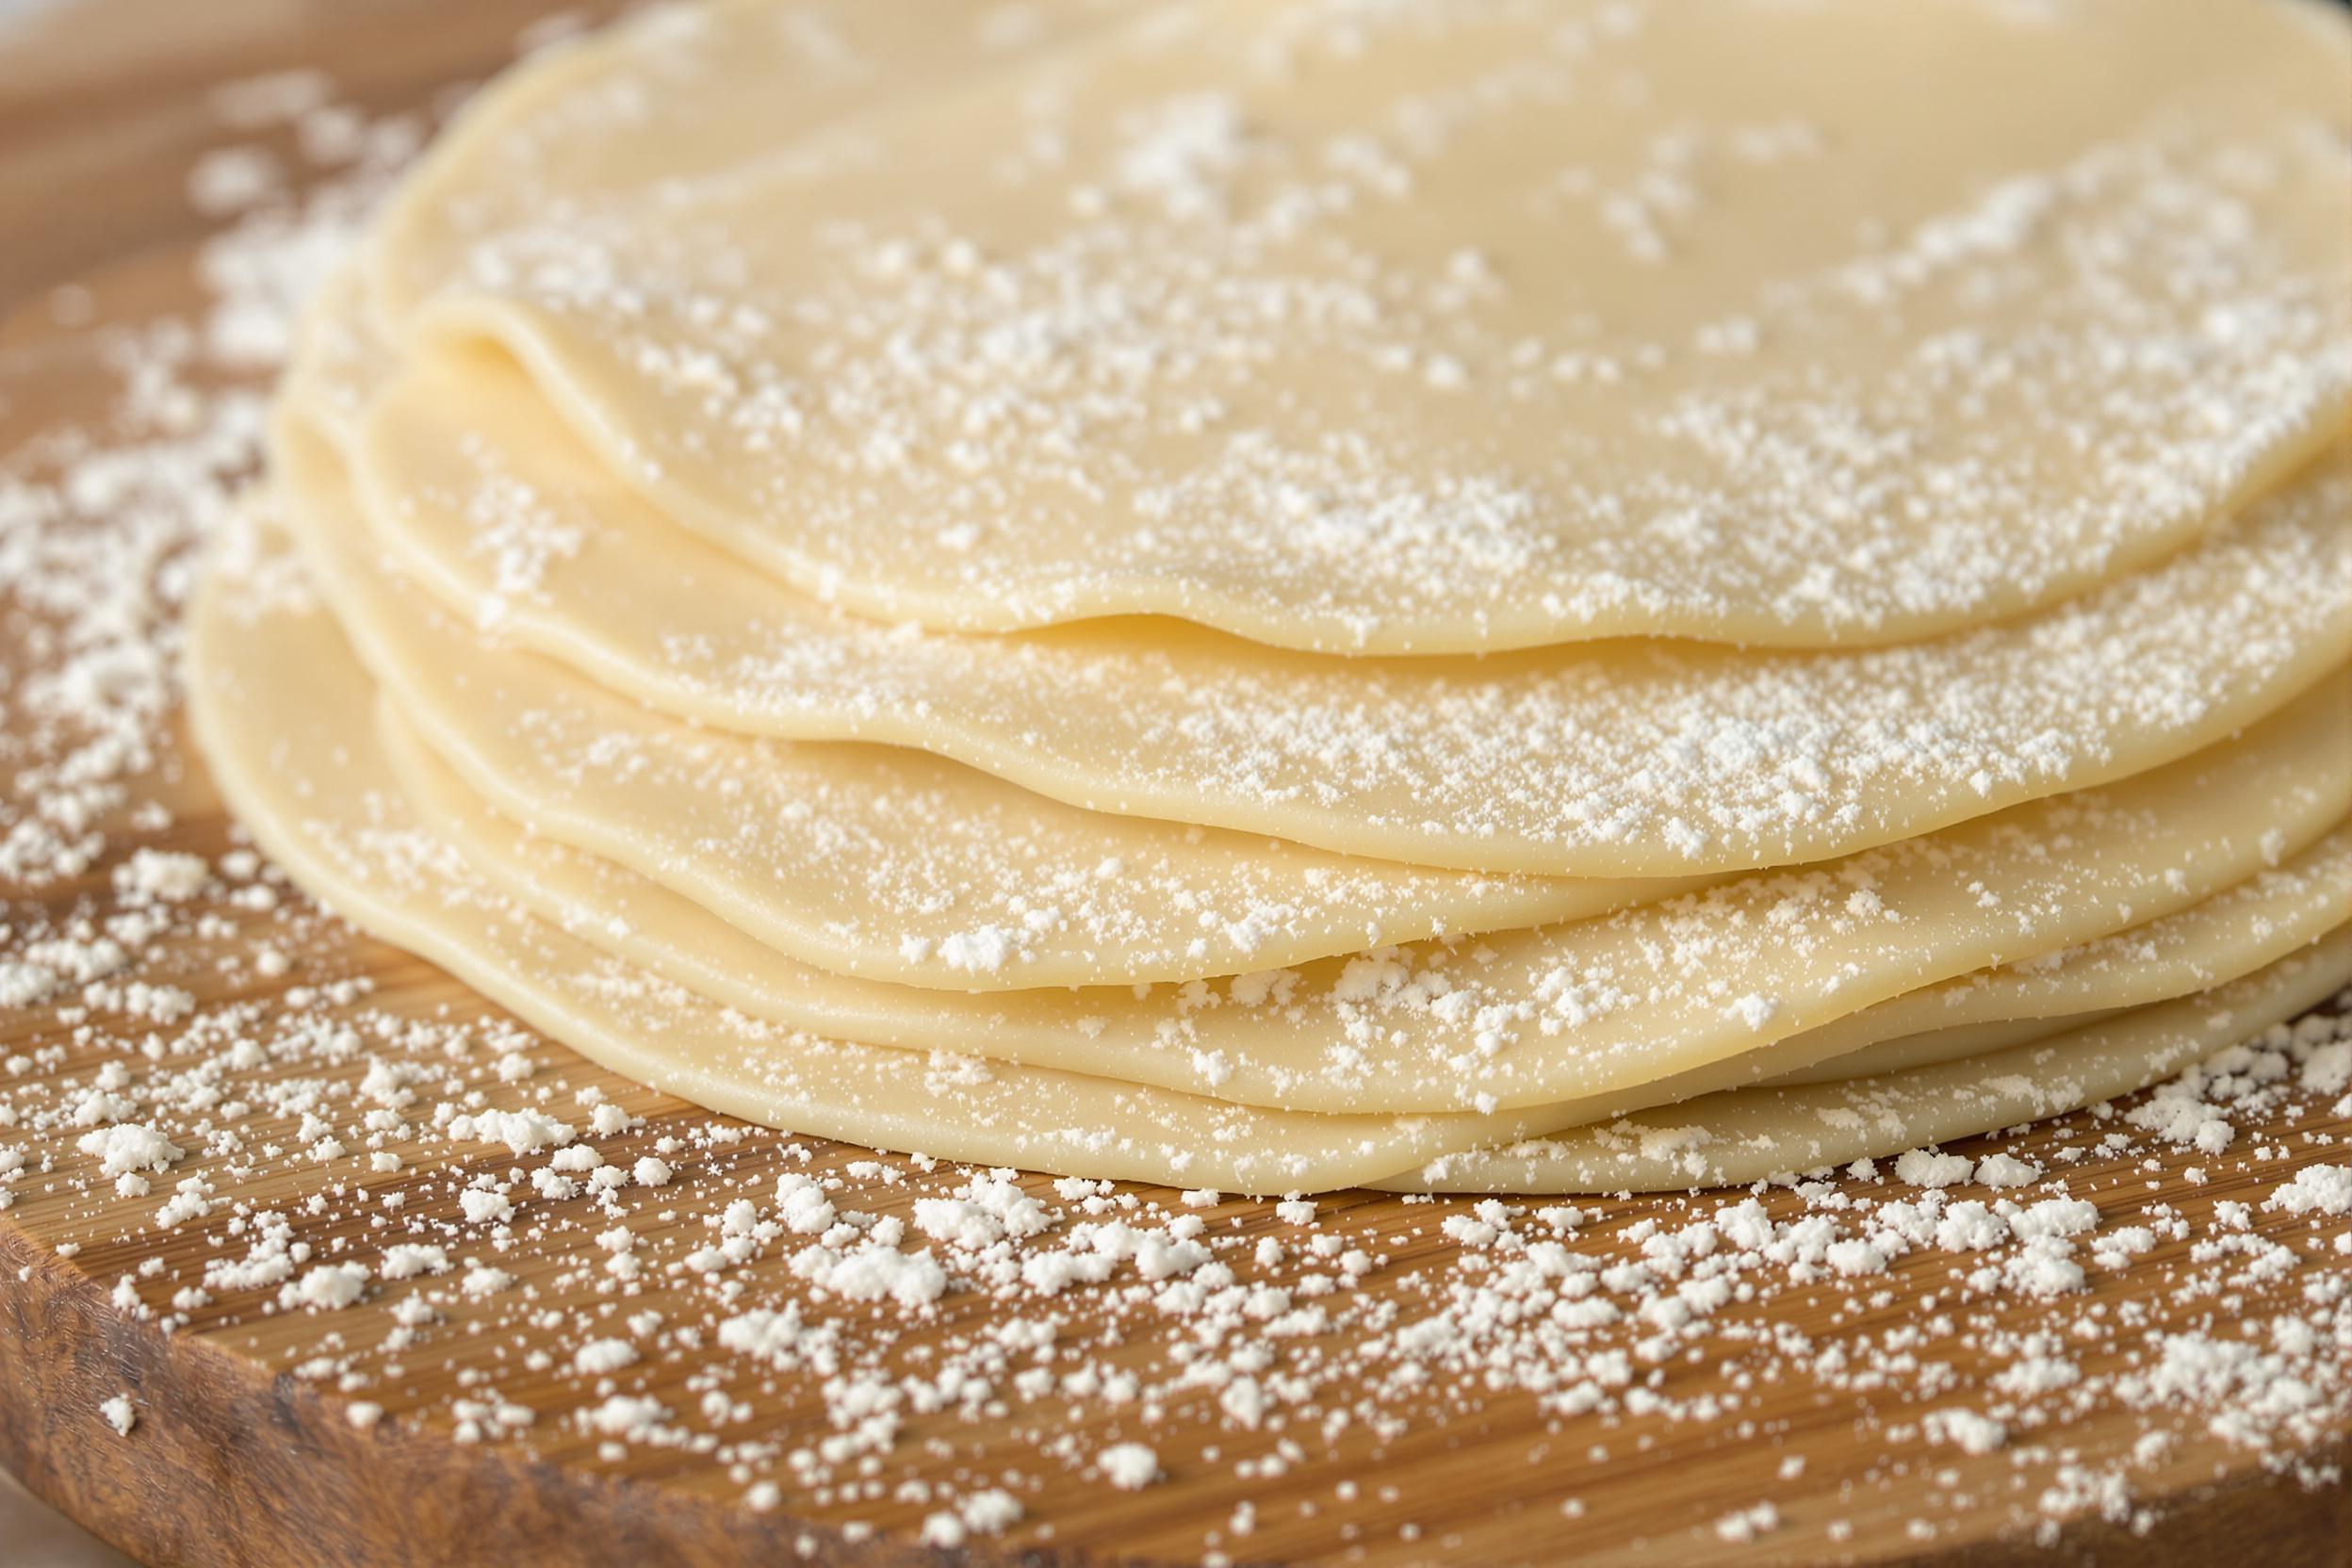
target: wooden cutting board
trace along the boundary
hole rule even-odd
[[[2165,1200],[2200,1234],[2221,1202],[2255,1203],[2252,1233],[2301,1250],[2311,1266],[2271,1290],[2182,1301],[2188,1248],[2170,1241],[2065,1299],[1955,1298],[1950,1256],[1924,1252],[1872,1279],[1780,1286],[1770,1307],[1781,1348],[1704,1341],[1656,1368],[1675,1413],[1548,1413],[1527,1392],[1485,1389],[1473,1364],[1412,1396],[1350,1366],[1347,1334],[1298,1352],[1317,1367],[1319,1419],[1236,1428],[1206,1392],[1147,1413],[1100,1399],[1005,1399],[912,1416],[866,1475],[850,1460],[823,1486],[800,1486],[756,1456],[812,1445],[832,1430],[817,1376],[762,1375],[691,1331],[710,1316],[709,1290],[665,1269],[707,1240],[727,1201],[770,1191],[779,1169],[844,1173],[867,1152],[714,1121],[532,1037],[507,1054],[531,1070],[517,1078],[474,1043],[304,1047],[228,1074],[220,1092],[250,1101],[236,1151],[204,1150],[138,1197],[93,1180],[75,1127],[36,1125],[122,1064],[136,1074],[172,1070],[171,1029],[46,1004],[0,1010],[0,1102],[20,1117],[0,1137],[26,1157],[0,1222],[0,1462],[97,1534],[155,1563],[734,1563],[932,1560],[919,1532],[946,1498],[1002,1483],[1026,1512],[1011,1530],[939,1555],[958,1560],[1453,1562],[2003,1562],[2037,1544],[2059,1561],[2205,1564],[2253,1552],[2270,1568],[2352,1561],[2347,1427],[2269,1466],[2211,1433],[2205,1416],[2098,1402],[1984,1455],[1917,1439],[1920,1410],[1995,1403],[2018,1334],[2073,1332],[2086,1366],[2147,1335],[2293,1312],[2344,1223],[2261,1211],[2262,1195],[2352,1135],[2352,1121],[2318,1115],[2245,1129],[2228,1154],[2098,1149],[2105,1124],[2088,1115],[2001,1148],[2028,1154],[2095,1146],[2063,1170],[2071,1192],[2121,1219]],[[369,113],[438,104],[502,64],[535,8],[525,0],[96,0],[38,20],[0,56],[0,453],[62,424],[102,421],[111,386],[100,328],[197,308],[190,261],[207,228],[183,195],[191,161],[229,140],[207,98],[219,81],[315,64]],[[498,1103],[549,1102],[574,1116],[589,1088],[642,1119],[596,1146],[620,1167],[655,1154],[676,1169],[667,1185],[624,1189],[605,1215],[581,1199],[525,1202],[502,1233],[464,1219],[460,1189],[527,1163],[494,1146],[394,1135],[324,1157],[301,1124],[307,1106],[342,1127],[373,1055],[404,1050],[445,1066]],[[179,906],[139,972],[188,989],[202,1011],[243,997],[266,1034],[292,988],[364,979],[368,992],[303,1013],[411,1020],[449,1038],[498,1015],[434,970],[285,903],[266,911],[215,890]],[[171,1298],[237,1244],[237,1210],[169,1228],[149,1219],[177,1179],[209,1171],[248,1217],[275,1210],[313,1260],[380,1254],[388,1220],[509,1280],[478,1298],[443,1275],[377,1282],[344,1311],[277,1310],[275,1284],[220,1289],[176,1313]],[[237,845],[198,768],[175,740],[133,793],[170,808],[168,826],[113,825],[106,860],[64,885],[0,890],[0,919],[60,921],[116,907],[111,868],[139,844],[220,858]],[[1470,1206],[1355,1195],[1324,1201],[1315,1228],[1378,1258],[1357,1298],[1427,1312],[1463,1246],[1441,1223]],[[725,1446],[613,1441],[577,1419],[605,1396],[596,1373],[531,1351],[610,1332],[642,1349],[611,1387],[659,1400],[689,1429],[715,1389]],[[1186,1325],[1107,1310],[1081,1291],[1060,1298],[1054,1342],[1153,1376],[1176,1366]],[[818,1301],[913,1365],[1002,1328],[986,1292],[963,1292],[900,1330],[887,1309]],[[1889,1353],[1915,1338],[1942,1368],[1870,1388],[1791,1373],[1791,1337],[1817,1364]],[[1594,1202],[1570,1246],[1613,1259],[1637,1255],[1625,1226],[1689,1217],[1674,1200]],[[1110,1443],[1142,1438],[1166,1476],[1142,1491],[1114,1488],[1089,1463]],[[1217,1234],[1298,1240],[1272,1205],[1229,1199],[1200,1213]],[[734,1271],[746,1300],[807,1299],[779,1247]],[[2071,1506],[2046,1525],[2044,1493],[2104,1475],[2129,1475],[2126,1507]],[[625,1222],[646,1268],[616,1287],[587,1233]],[[866,1207],[899,1213],[953,1179],[916,1173]],[[8,687],[27,671],[37,630],[7,612]],[[765,1512],[744,1501],[755,1474],[786,1480]],[[119,1436],[100,1412],[121,1396],[138,1421]],[[265,943],[291,961],[274,976],[249,962]],[[1722,1524],[1770,1501],[1768,1527]],[[1805,1203],[1778,1191],[1766,1203],[1784,1219]],[[660,1329],[612,1328],[652,1311]]]

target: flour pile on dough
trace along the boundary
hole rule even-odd
[[[322,899],[598,1060],[709,1105],[780,1127],[962,1160],[1221,1188],[1626,1189],[1752,1181],[1985,1131],[2130,1091],[2326,998],[2352,970],[2352,25],[2317,3],[2188,0],[1609,0],[737,1],[662,10],[535,57],[485,92],[401,187],[309,320],[274,416],[270,483],[213,558],[192,637],[192,712],[218,782],[263,843]]]

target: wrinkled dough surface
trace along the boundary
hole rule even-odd
[[[617,474],[711,544],[858,612],[977,631],[1145,612],[1179,616],[1266,643],[1359,652],[1494,650],[1633,632],[1785,645],[1912,639],[2046,605],[2161,558],[2341,432],[2352,394],[2352,188],[2345,141],[2352,24],[2312,3],[2099,0],[2032,13],[2000,3],[1401,5],[1333,15],[1325,0],[1138,4],[1127,19],[1047,7],[1031,41],[990,52],[968,11],[913,27],[904,4],[834,9],[823,51],[758,37],[781,6],[622,30],[578,56],[515,73],[395,207],[368,256],[378,325],[404,349],[433,339],[502,342]]]
[[[2153,570],[2025,621],[1896,649],[1763,655],[1656,641],[1623,641],[1477,660],[1366,660],[1277,652],[1160,623],[1128,622],[1004,638],[915,633],[833,612],[669,527],[582,450],[510,367],[477,356],[411,368],[372,399],[351,433],[357,493],[377,537],[449,612],[655,709],[730,731],[811,740],[861,739],[927,749],[1076,806],[1269,834],[1342,853],[1498,872],[1655,877],[1817,860],[2164,762],[2233,731],[2352,653],[2352,556],[2342,537],[2352,505],[2352,447],[2340,447],[2220,531]],[[331,405],[337,373],[323,366],[295,384],[300,406]],[[323,323],[313,360],[328,360],[345,331]]]

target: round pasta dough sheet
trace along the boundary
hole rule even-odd
[[[2133,1008],[2220,986],[2286,956],[2352,921],[2352,823],[2346,823],[2276,865],[2180,911],[2097,939],[1920,988],[1766,1046],[1645,1085],[1635,1097],[1618,1096],[1605,1108],[1589,1100],[1578,1121],[1740,1087],[1832,1083],[1980,1056],[2082,1027]]]
[[[930,750],[1072,804],[1277,836],[1343,853],[1498,872],[1648,876],[1817,860],[2163,762],[2232,732],[2352,653],[2351,447],[2340,446],[2224,529],[2154,569],[2021,622],[1895,649],[1764,655],[1652,640],[1594,644],[1489,659],[1348,660],[1264,649],[1160,623],[1099,624],[1008,637],[919,634],[840,613],[672,528],[580,447],[510,365],[477,355],[412,366],[373,400],[353,452],[357,492],[378,537],[448,610],[650,706],[725,729],[808,740],[866,739]]]
[[[596,31],[570,36],[516,64],[474,96],[403,177],[378,219],[383,237],[368,254],[374,303],[388,318],[399,318],[464,266],[466,250],[479,236],[546,219],[550,207],[668,187],[823,133],[901,94],[939,91],[1137,13],[1141,0],[697,0],[697,4],[650,8]]]
[[[2352,781],[2327,774],[2352,743],[2344,716],[2313,702],[2300,747],[2283,717],[2267,767],[2217,769],[2197,758],[2121,792],[2024,808],[1973,831],[1811,873],[1753,877],[1708,895],[1554,928],[1365,955],[1284,971],[1134,991],[1103,988],[952,995],[834,975],[788,960],[660,886],[600,858],[521,832],[470,792],[391,707],[384,714],[389,760],[423,820],[515,901],[595,945],[756,1017],[843,1037],[1070,1069],[1257,1104],[1330,1112],[1444,1111],[1574,1101],[1596,1113],[1772,1077],[1922,1030],[2155,1000],[2241,972],[2341,921],[2352,890],[2352,833],[2318,814],[2352,808]],[[1711,956],[1726,978],[1819,991],[1810,1014],[1759,1021],[1738,988],[1701,989]],[[2217,845],[2201,837],[2221,799],[2281,824]],[[2063,953],[2049,950],[2170,908],[2180,912]],[[1965,900],[1933,907],[1914,901],[1956,887]],[[2028,961],[1988,973],[1963,972],[2005,956]],[[1874,987],[1908,993],[1869,1008]]]
[[[976,631],[1149,612],[1269,644],[1353,652],[1489,651],[1631,633],[1786,645],[1916,639],[2047,605],[2158,560],[2320,449],[2352,407],[2352,182],[2345,166],[2352,23],[2312,3],[2088,0],[2054,13],[1966,0],[1623,7],[1601,2],[1359,10],[1340,28],[1315,0],[1200,0],[955,76],[942,48],[892,86],[901,41],[869,40],[874,87],[854,110],[775,110],[745,82],[773,54],[710,55],[655,87],[675,179],[582,177],[598,78],[511,87],[375,237],[369,263],[385,330],[399,342],[493,338],[508,347],[614,471],[713,545],[861,614]],[[602,57],[629,72],[636,34]],[[789,102],[795,72],[759,84]]]
[[[1957,1025],[1895,1037],[1784,1072],[1767,1071],[1766,1075],[1747,1077],[1744,1083],[1781,1086],[1843,1081],[1993,1054],[2098,1021],[2125,1009],[2092,1009],[2049,1018],[2024,1018]],[[1741,1086],[1727,1080],[1723,1086]]]
[[[1352,858],[1279,841],[1074,808],[922,752],[849,743],[798,744],[700,730],[652,712],[540,657],[498,649],[455,623],[379,563],[328,443],[288,416],[278,419],[272,448],[288,521],[366,663],[468,782],[526,825],[615,859],[687,895],[775,949],[821,968],[909,985],[974,990],[1138,982],[1238,972],[1446,933],[1520,927],[1588,915],[1690,888],[1693,879],[1600,880],[1496,876]]]
[[[417,827],[368,730],[368,679],[288,556],[250,531],[224,542],[195,606],[190,640],[190,717],[223,793],[267,850],[313,892],[374,933],[433,960],[533,1024],[614,1070],[731,1115],[875,1147],[918,1149],[952,1159],[1044,1168],[1072,1174],[1266,1191],[1336,1188],[1493,1137],[1526,1138],[1532,1117],[1335,1117],[1255,1109],[1079,1074],[840,1042],[760,1023],[599,953],[514,908],[441,841]]]
[[[2352,825],[2340,826],[2293,858],[2187,909],[2094,940],[1909,993],[1814,1032],[1813,1045],[1835,1048],[1868,1037],[1870,1044],[1776,1076],[1777,1083],[1821,1082],[1980,1054],[1999,1030],[2113,1010],[2212,988],[2273,962],[2352,919]]]
[[[2351,26],[2309,5],[2093,0],[2033,20],[1981,3],[1380,8],[1339,28],[1310,0],[1049,0],[1016,16],[969,2],[716,0],[541,58],[489,93],[426,161],[315,311],[270,434],[285,540],[241,518],[212,558],[190,624],[190,719],[225,797],[304,887],[614,1070],[766,1124],[990,1164],[1266,1192],[1389,1181],[1446,1190],[1602,1190],[1744,1181],[1983,1131],[2139,1087],[2352,980],[2352,444]],[[1995,95],[2005,114],[1954,139],[1955,110]]]
[[[1755,1183],[1939,1143],[2054,1116],[2144,1088],[2328,1000],[2352,982],[2352,926],[2227,986],[2145,1008],[1996,1054],[1840,1083],[1729,1091],[1524,1145],[1453,1156],[1379,1185],[1395,1190],[1548,1193],[1669,1190]]]
[[[517,906],[565,930],[593,947],[751,1017],[876,1044],[921,1047],[1079,1071],[1252,1104],[1221,1081],[1211,1088],[1181,1040],[1186,999],[1163,987],[1150,998],[1081,992],[1020,992],[959,998],[846,979],[777,961],[721,923],[634,874],[575,850],[521,833],[484,808],[434,759],[392,705],[379,701],[377,739],[419,820]],[[1526,1108],[1522,1125],[1561,1126],[1742,1085],[1850,1078],[1997,1051],[2081,1025],[2165,993],[2152,966],[2142,985],[2114,972],[2076,972],[2088,995],[2123,1000],[2106,1010],[1949,1026],[1854,1048],[1863,1032],[1832,1025],[1609,1097]],[[2260,952],[2289,953],[2352,917],[2352,830],[2341,830],[2270,877],[2271,896],[2249,902],[2233,890],[2148,929],[2148,945],[2177,949],[2203,934],[2224,940],[2246,933],[2213,926],[2261,924]],[[1148,1027],[1156,1011],[1161,1050],[1152,1055],[1115,1049]],[[1901,998],[1840,1023],[1903,1016]],[[2055,980],[2036,988],[2037,999],[2071,994]],[[2244,962],[2209,978],[2230,979],[2260,962]],[[1979,983],[1972,996],[2002,995],[1998,983]],[[2235,963],[2248,944],[2241,943],[2216,963]],[[2213,906],[2229,903],[2230,920],[2212,919]],[[1274,1102],[1269,1109],[1327,1109]]]
[[[972,1057],[836,1041],[755,1021],[605,955],[515,907],[412,817],[369,733],[370,682],[291,557],[252,529],[220,543],[191,615],[189,715],[217,786],[265,850],[317,898],[375,935],[429,959],[532,1025],[615,1071],[728,1115],[825,1137],[987,1165],[1260,1193],[1341,1187],[1491,1136],[1523,1137],[1558,1124],[1524,1116],[1326,1116],[1259,1109],[1077,1073],[984,1062]]]
[[[779,958],[672,893],[596,858],[521,832],[486,808],[437,760],[390,704],[379,705],[379,733],[392,769],[422,821],[515,903],[598,948],[754,1017],[874,1044],[916,1046],[1090,1072],[1249,1103],[1320,1111],[1462,1110],[1464,1102],[1379,1104],[1368,1092],[1324,1099],[1296,1048],[1347,1022],[1330,993],[1345,971],[1260,975],[1228,992],[1224,1011],[1195,1022],[1213,993],[1205,987],[1157,988],[1147,996],[1095,990],[949,996],[829,975]],[[2089,943],[1911,992],[1836,1021],[1667,1078],[1543,1112],[1570,1120],[1746,1085],[1849,1078],[2001,1050],[2119,1010],[2236,979],[2352,920],[2352,826],[2342,826],[2288,861],[2176,914]],[[1432,1011],[1425,1029],[1446,1028],[1443,1011]],[[1389,1039],[1366,1047],[1375,1068]]]

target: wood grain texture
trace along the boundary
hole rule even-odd
[[[1196,1562],[1212,1544],[1240,1561],[1999,1563],[2026,1556],[2039,1494],[2061,1465],[2118,1466],[2153,1428],[2171,1433],[2168,1454],[2133,1469],[2134,1504],[2162,1515],[2156,1529],[2083,1517],[2029,1555],[2058,1562],[2207,1564],[2253,1551],[2271,1568],[2352,1563],[2351,1431],[2267,1468],[2185,1418],[2173,1424],[2111,1404],[1989,1456],[1886,1441],[1916,1397],[1903,1388],[1836,1393],[1794,1378],[1742,1386],[1744,1351],[1724,1346],[1670,1367],[1674,1396],[1742,1400],[1736,1418],[1702,1423],[1637,1415],[1545,1416],[1527,1396],[1461,1382],[1418,1403],[1402,1431],[1311,1432],[1229,1430],[1205,1395],[1145,1423],[1131,1409],[1057,1402],[911,1417],[887,1459],[881,1497],[795,1494],[760,1514],[720,1457],[641,1444],[613,1458],[567,1413],[595,1403],[595,1378],[528,1363],[529,1311],[611,1311],[580,1272],[584,1234],[610,1219],[531,1210],[500,1238],[460,1221],[458,1191],[517,1164],[498,1148],[394,1139],[400,1170],[318,1169],[283,1105],[241,1120],[247,1170],[220,1189],[256,1210],[280,1207],[319,1258],[373,1251],[385,1207],[515,1277],[508,1292],[475,1304],[433,1278],[383,1284],[339,1314],[273,1311],[269,1289],[220,1293],[169,1334],[115,1303],[118,1280],[157,1303],[224,1247],[220,1221],[172,1230],[141,1225],[158,1200],[114,1198],[67,1132],[10,1133],[41,1167],[0,1217],[0,1462],[95,1532],[152,1563],[246,1564],[913,1562],[943,1560],[916,1541],[928,1504],[897,1494],[907,1480],[956,1486],[1018,1470],[1027,1524],[954,1555],[971,1562]],[[205,106],[217,81],[298,64],[319,64],[371,112],[433,103],[498,67],[535,8],[519,0],[103,0],[51,21],[0,79],[0,451],[59,423],[102,419],[110,384],[77,311],[61,322],[52,288],[83,286],[96,321],[134,322],[195,306],[188,257],[206,228],[181,196],[191,157],[228,139]],[[349,1007],[443,1024],[496,1015],[437,971],[329,923],[217,906],[225,931],[176,938],[149,964],[211,1004],[341,974],[368,976],[373,991]],[[2161,1197],[2200,1226],[2221,1201],[2248,1202],[2352,1135],[2352,1121],[2318,1118],[2246,1134],[2231,1154],[2093,1155],[2065,1168],[2073,1191],[2121,1216]],[[808,1141],[809,1166],[790,1165],[790,1136],[753,1128],[732,1144],[694,1146],[675,1186],[624,1191],[613,1200],[649,1256],[676,1258],[728,1198],[767,1188],[779,1169],[841,1170],[864,1152]],[[674,1342],[619,1380],[684,1412],[711,1385],[748,1407],[727,1442],[799,1446],[830,1429],[813,1380],[770,1377]],[[1836,1280],[1786,1295],[1785,1322],[1821,1348],[1883,1342],[1949,1309],[1948,1258],[1919,1256],[1864,1289]],[[1436,1222],[1460,1207],[1360,1195],[1326,1201],[1322,1225],[1387,1258],[1364,1287],[1413,1310],[1453,1248]],[[0,1054],[48,1052],[5,1087],[18,1104],[61,1102],[106,1060],[138,1060],[123,1031],[84,1031],[41,1008],[0,1011]],[[692,1144],[713,1119],[533,1041],[533,1088],[597,1088],[645,1120],[597,1147],[623,1166],[672,1135]],[[2177,1299],[2186,1248],[2164,1242],[2128,1271],[2095,1278],[2098,1307],[2142,1327],[2190,1326],[2278,1303]],[[116,858],[140,842],[219,858],[237,841],[195,765],[174,748],[139,792],[171,806],[171,827],[112,834]],[[1169,1478],[1126,1494],[1040,1454],[1067,1435],[1079,1452],[1147,1436]],[[900,1360],[985,1332],[997,1307],[974,1291],[904,1330]],[[15,919],[105,908],[110,861],[69,885],[0,891]],[[463,1442],[458,1399],[489,1389],[541,1419],[491,1441]],[[659,1273],[617,1305],[698,1323],[709,1302]],[[1126,1318],[1112,1360],[1165,1364],[1184,1326]],[[255,1069],[243,1088],[307,1073],[332,1104],[368,1068],[350,1060]],[[804,1298],[779,1251],[737,1271],[750,1299]],[[2000,1365],[1945,1344],[1952,1364],[1936,1403],[1968,1402]],[[1232,1200],[1205,1213],[1223,1234],[1288,1236],[1266,1206]],[[1754,1544],[1724,1541],[1713,1522],[1769,1497],[1782,1525]],[[1588,1248],[1672,1200],[1595,1203]],[[2025,1153],[2098,1140],[2094,1118],[2001,1145]],[[297,959],[285,980],[264,980],[237,956],[267,939]],[[2050,1310],[2023,1298],[1975,1309],[2021,1333]],[[866,1206],[900,1213],[952,1184],[944,1171]],[[140,1415],[127,1438],[106,1429],[97,1407],[126,1393]],[[26,647],[38,630],[0,602],[0,647]],[[403,1342],[395,1315],[414,1297],[430,1300],[433,1319]],[[2304,1247],[2309,1222],[2264,1215],[2256,1230]],[[1078,1297],[1064,1341],[1103,1337]],[[352,1396],[382,1404],[383,1422],[362,1430],[346,1414]],[[889,1314],[839,1302],[828,1307],[880,1333]],[[1246,1538],[1223,1527],[1242,1502],[1258,1515]],[[1345,1365],[1344,1336],[1318,1350]]]

